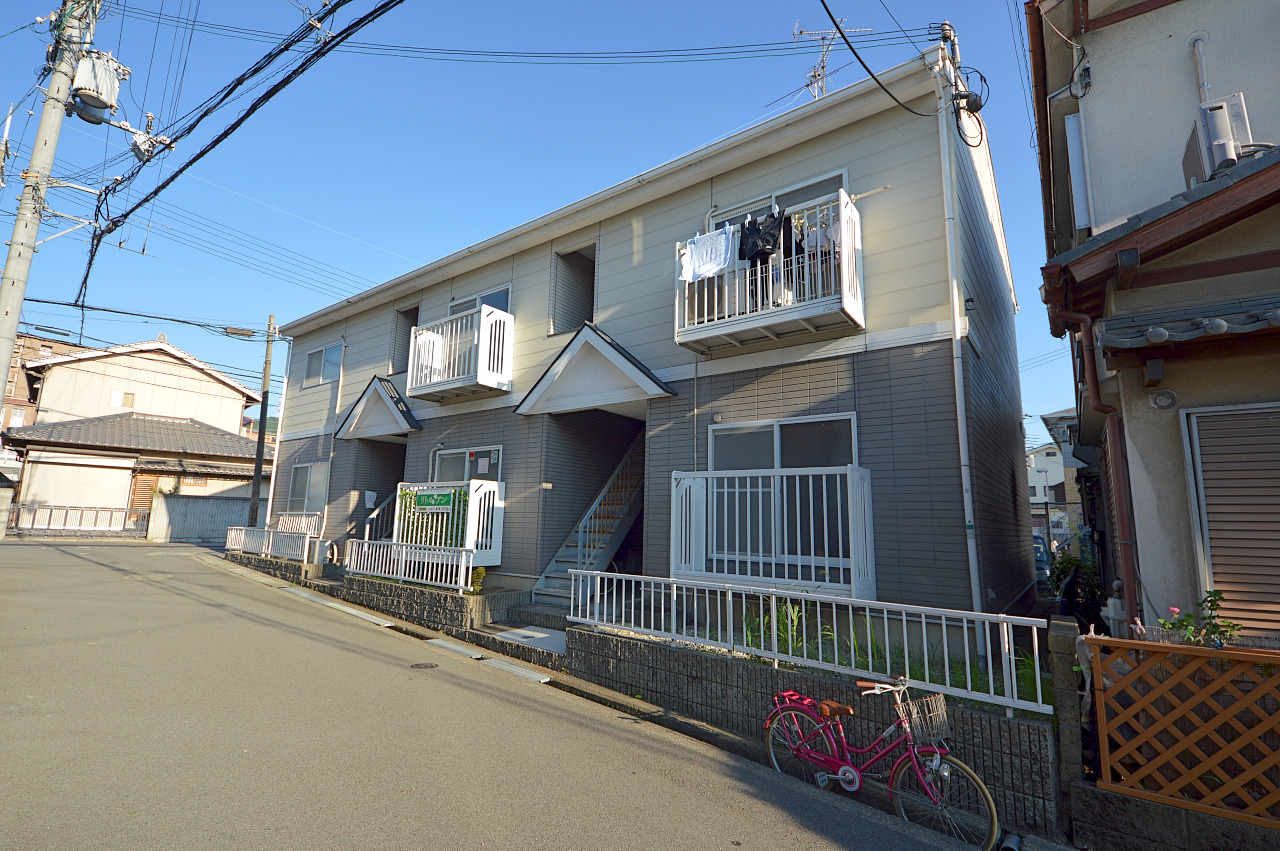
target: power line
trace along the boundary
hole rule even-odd
[[[98,249],[103,238],[122,224],[136,211],[151,201],[188,169],[219,145],[277,93],[356,32],[400,4],[404,0],[382,0],[373,9],[351,22],[337,34],[329,37],[261,95],[236,119],[176,170],[173,174],[123,213],[113,217],[93,234],[87,264],[76,300],[82,303],[87,292],[88,278]],[[170,137],[174,141],[193,131],[200,122],[227,101],[243,83],[266,68],[311,30],[309,25],[303,25],[296,33],[239,77],[208,101],[198,117]],[[326,8],[325,17],[329,17],[351,0],[333,0]],[[99,199],[99,210],[105,210],[110,194],[119,187],[118,183],[106,189]],[[125,182],[136,176],[146,163],[142,163],[130,173]]]
[[[822,4],[833,24],[852,53],[859,63],[880,88],[887,94],[902,108],[908,112],[920,117],[933,118],[937,114],[918,112],[905,104],[885,86],[858,53],[843,30],[827,4],[826,0],[821,0]]]
[[[146,313],[86,305],[81,303],[39,299],[27,297],[24,301],[40,304],[74,308],[78,310],[109,313],[119,315],[166,321],[197,327],[216,333],[220,336],[226,336],[225,327],[214,323]],[[258,339],[266,339],[266,331],[260,333],[255,330],[253,335]],[[233,339],[251,339],[243,337],[233,337]]]

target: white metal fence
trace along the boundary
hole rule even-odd
[[[400,580],[456,590],[462,592],[471,590],[474,552],[465,548],[437,547],[381,541],[351,539],[347,541],[346,570],[350,573]]]
[[[229,527],[227,531],[225,549],[307,563],[319,556],[314,551],[318,542],[318,538],[305,532],[286,532],[268,528],[242,527]]]
[[[65,506],[26,504],[15,504],[9,507],[8,528],[21,533],[40,533],[54,535],[106,535],[122,537],[145,537],[148,527],[150,511],[146,509]]]
[[[1053,714],[1052,699],[1044,679],[1041,655],[1048,623],[1040,619],[891,604],[797,591],[788,592],[716,583],[571,570],[570,622],[629,631],[806,667],[879,678],[904,675],[922,689],[1000,706]]]
[[[510,390],[514,334],[514,318],[510,314],[487,305],[413,330],[406,388],[409,395],[470,385]]]
[[[873,600],[876,594],[873,552],[870,471],[853,465],[842,467],[712,472],[673,473],[672,534],[672,573],[677,577],[729,581],[757,587],[804,587],[829,591],[850,590],[850,596]]]

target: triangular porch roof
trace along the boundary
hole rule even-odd
[[[408,431],[421,429],[421,425],[411,412],[405,398],[388,378],[375,375],[342,422],[336,434],[338,439],[369,439],[395,443],[406,443]]]
[[[585,323],[546,370],[516,409],[517,414],[565,413],[598,408],[638,419],[644,419],[641,406],[649,399],[678,394],[624,348],[593,324]]]

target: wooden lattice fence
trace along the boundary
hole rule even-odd
[[[1280,653],[1238,649],[1220,650],[1202,647],[1090,637],[1101,766],[1099,788],[1280,830]]]

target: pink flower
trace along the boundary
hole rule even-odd
[[[1180,609],[1177,607],[1169,606],[1169,611],[1172,615],[1176,617],[1180,614]]]

